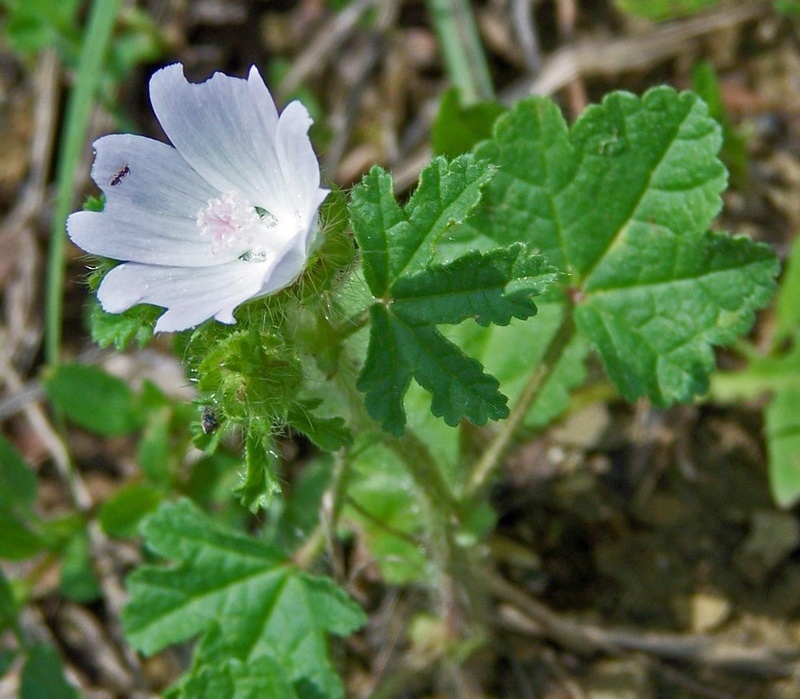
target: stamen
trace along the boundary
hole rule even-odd
[[[211,237],[212,253],[233,248],[250,249],[253,245],[259,227],[263,225],[260,217],[253,206],[249,205],[234,193],[228,192],[217,198],[209,200],[206,207],[199,212],[196,221],[198,226],[203,234]]]

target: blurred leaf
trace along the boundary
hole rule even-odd
[[[793,242],[790,254],[782,275],[776,300],[775,315],[775,325],[773,346],[777,347],[795,333],[800,331],[800,283],[800,236],[797,236]]]
[[[765,413],[765,429],[769,462],[769,470],[771,491],[777,503],[784,508],[793,507],[800,499],[800,389],[788,388],[777,392]]]
[[[70,64],[76,60],[79,34],[76,23],[79,0],[59,0],[55,3],[51,0],[11,0],[7,3],[8,13],[6,24],[6,34],[13,50],[25,53],[32,53],[55,46],[63,60]]]
[[[62,559],[60,588],[63,595],[68,599],[81,603],[86,603],[94,601],[100,598],[101,592],[98,580],[95,572],[91,555],[88,535],[85,530],[76,535],[72,536],[67,543]]]
[[[0,678],[6,674],[12,666],[18,655],[18,651],[14,650],[0,650]]]
[[[144,483],[132,483],[122,487],[102,504],[99,509],[98,516],[101,526],[108,535],[121,538],[134,537],[138,535],[138,528],[141,521],[146,515],[155,510],[165,497],[164,493],[158,488],[152,485]]]
[[[615,0],[617,7],[622,11],[637,17],[654,21],[658,21],[676,18],[692,14],[719,4],[721,0]]]
[[[137,407],[136,396],[124,381],[110,375],[97,367],[80,364],[64,364],[48,370],[44,377],[44,386],[47,396],[60,411],[72,422],[90,431],[103,436],[117,436],[131,433],[141,426],[141,417]]]
[[[18,607],[11,585],[2,570],[0,568],[0,633],[15,626],[17,622],[18,611]],[[5,670],[0,667],[0,677],[4,674]]]
[[[0,435],[0,493],[4,494],[0,507],[14,510],[18,507],[27,510],[36,499],[37,489],[36,475],[10,442]]]
[[[23,560],[34,555],[47,547],[47,541],[26,522],[0,507],[0,559],[13,560]]]
[[[60,657],[56,650],[49,646],[37,644],[30,649],[21,674],[19,699],[80,699],[79,693],[65,678],[64,667]]]
[[[708,105],[710,115],[721,125],[723,138],[721,157],[729,169],[732,181],[738,186],[743,187],[746,183],[748,164],[746,140],[736,131],[725,108],[718,77],[712,64],[707,61],[702,61],[695,66],[692,72],[692,87]]]
[[[439,110],[433,123],[431,135],[433,151],[436,155],[441,155],[451,158],[470,152],[478,142],[491,137],[493,124],[497,118],[507,110],[497,102],[483,102],[462,108],[457,88],[450,88],[442,94]]]
[[[774,0],[773,5],[776,12],[794,18],[800,18],[800,0]]]
[[[141,469],[152,482],[168,486],[172,479],[171,422],[172,411],[170,407],[164,406],[157,408],[152,408],[147,411],[146,421],[138,447],[138,462]]]
[[[265,699],[269,698],[282,699],[306,699],[306,695],[297,694],[291,682],[288,670],[283,663],[268,655],[263,655],[246,663],[234,658],[222,659],[215,664],[205,665],[197,673],[193,673],[174,691],[168,695],[168,699]]]
[[[301,545],[319,522],[320,508],[322,497],[331,480],[332,458],[326,455],[311,460],[293,481],[291,490],[278,497],[267,512],[268,519],[264,533],[265,539],[284,550],[292,551]]]

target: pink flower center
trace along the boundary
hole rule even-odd
[[[212,254],[233,248],[243,253],[251,250],[255,242],[259,228],[263,225],[262,220],[255,208],[247,203],[234,193],[228,192],[217,198],[209,200],[206,207],[199,212],[196,221],[202,233],[211,239]]]

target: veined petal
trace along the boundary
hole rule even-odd
[[[258,71],[254,67],[246,80],[217,73],[203,83],[195,84],[186,81],[180,63],[162,68],[152,76],[150,84],[150,99],[157,117],[166,134],[184,159],[206,180],[221,191],[237,191],[254,204],[273,212],[288,200],[286,182],[295,174],[282,172],[275,142],[278,119],[274,102]]]
[[[263,279],[261,287],[257,295],[266,295],[282,289],[291,284],[301,273],[305,266],[308,256],[304,239],[298,238],[292,247],[284,251],[281,256],[271,264],[269,272]]]
[[[98,291],[98,298],[104,310],[111,313],[119,313],[139,303],[145,303],[163,307],[168,310],[159,319],[155,327],[156,332],[173,332],[193,327],[212,317],[223,323],[234,323],[233,311],[241,303],[259,294],[264,277],[271,265],[267,263],[252,263],[237,260],[224,265],[204,268],[166,267],[128,263],[117,266],[105,276]]]
[[[290,103],[280,115],[276,136],[277,151],[282,172],[291,173],[291,177],[286,178],[287,204],[306,215],[311,219],[330,190],[319,188],[320,180],[319,163],[307,134],[313,122],[304,106],[296,101]]]
[[[243,251],[233,250],[212,253],[212,240],[201,235],[197,225],[197,215],[218,192],[194,171],[171,146],[145,137],[121,134],[102,137],[95,142],[96,157],[91,176],[107,196],[103,212],[78,212],[70,216],[67,223],[68,234],[77,245],[91,253],[111,258],[163,265],[204,266],[225,263],[241,255]]]

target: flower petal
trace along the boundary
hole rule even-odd
[[[319,188],[320,180],[319,162],[307,134],[313,122],[303,104],[295,101],[289,104],[280,115],[276,135],[277,150],[282,172],[292,172],[291,178],[287,178],[287,191],[288,201],[292,203],[294,209],[312,216],[325,198],[330,190]]]
[[[256,296],[266,295],[282,289],[288,286],[299,277],[305,266],[308,258],[304,239],[298,238],[293,246],[287,250],[283,251],[281,257],[271,264],[269,272],[263,279],[261,287]]]
[[[179,64],[174,64],[155,72],[150,81],[150,98],[158,120],[172,143],[189,164],[203,177],[221,191],[237,191],[255,205],[261,206],[277,216],[289,200],[287,184],[295,175],[293,171],[283,172],[275,144],[278,116],[272,97],[257,70],[252,68],[247,79],[235,78],[218,72],[201,84],[188,83]]]
[[[217,192],[190,167],[171,146],[145,137],[121,134],[102,137],[95,142],[96,156],[91,176],[108,197],[103,212],[80,212],[70,215],[67,224],[68,235],[77,245],[91,253],[115,259],[165,265],[205,266],[228,262],[242,254],[241,250],[227,250],[212,254],[212,240],[203,236],[196,223],[198,213]]]
[[[223,323],[234,323],[233,311],[238,305],[259,294],[263,279],[269,265],[265,263],[250,263],[237,260],[228,264],[204,268],[165,267],[128,263],[117,266],[105,276],[98,291],[98,298],[104,310],[111,313],[119,313],[139,303],[146,303],[169,309],[159,319],[155,327],[156,332],[171,332],[191,328],[212,317]]]

